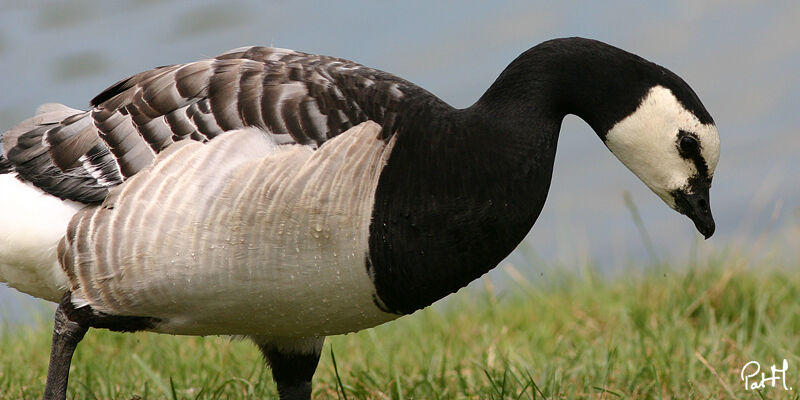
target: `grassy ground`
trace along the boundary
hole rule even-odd
[[[489,286],[461,291],[445,305],[370,330],[328,339],[314,382],[314,398],[470,399],[655,398],[745,399],[800,398],[800,334],[800,276],[796,265],[753,267],[728,256],[690,268],[658,268],[601,278],[590,270],[575,274],[544,271],[527,280],[512,268],[505,268],[513,284],[499,296]],[[216,338],[175,337],[152,334],[119,334],[92,329],[78,348],[71,373],[70,399],[123,399],[140,398],[215,399],[275,397],[275,388],[254,347],[247,342]],[[33,327],[8,327],[0,332],[0,399],[37,398],[42,394],[49,350],[50,324],[45,322]],[[746,391],[739,372],[748,361],[758,361],[764,370],[786,358],[789,364],[785,379],[793,391],[784,391],[780,386]]]

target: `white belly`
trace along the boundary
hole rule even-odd
[[[85,210],[72,221],[74,232],[62,246],[75,302],[89,304],[96,310],[113,314],[161,318],[155,331],[178,334],[246,334],[279,337],[308,337],[343,333],[374,326],[397,317],[380,310],[374,303],[375,289],[365,264],[368,250],[368,237],[375,187],[391,146],[377,138],[380,127],[373,123],[356,127],[321,146],[317,152],[298,146],[276,148],[260,131],[231,132],[205,145],[193,143],[159,156],[155,167],[143,170],[109,197],[108,206]]]
[[[71,217],[83,206],[79,203],[64,201],[46,194],[32,185],[21,182],[11,174],[0,175],[0,282],[6,282],[12,287],[34,296],[53,301],[59,301],[68,285],[66,276],[57,263],[56,248],[59,241],[64,235]]]

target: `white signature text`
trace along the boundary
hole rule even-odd
[[[780,369],[773,364],[770,368],[770,376],[765,372],[761,372],[761,365],[756,361],[751,361],[744,365],[739,376],[743,382],[744,380],[745,390],[760,389],[765,388],[768,384],[775,388],[779,380],[783,390],[792,390],[792,387],[787,387],[786,378],[786,373],[788,369],[788,361],[784,358]],[[758,375],[760,371],[760,378]]]

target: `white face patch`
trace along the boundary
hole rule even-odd
[[[670,193],[676,190],[689,188],[689,179],[699,174],[695,163],[682,157],[679,153],[677,143],[679,130],[695,135],[700,145],[700,153],[708,168],[708,178],[712,177],[719,158],[720,144],[717,129],[713,124],[702,124],[694,114],[683,107],[670,90],[661,86],[654,86],[648,93],[634,112],[613,126],[607,133],[605,143],[621,162],[625,165],[672,208],[676,207],[675,200]]]

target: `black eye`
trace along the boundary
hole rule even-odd
[[[679,146],[682,151],[688,153],[697,150],[698,144],[697,140],[694,136],[688,135],[683,135],[679,140]]]

